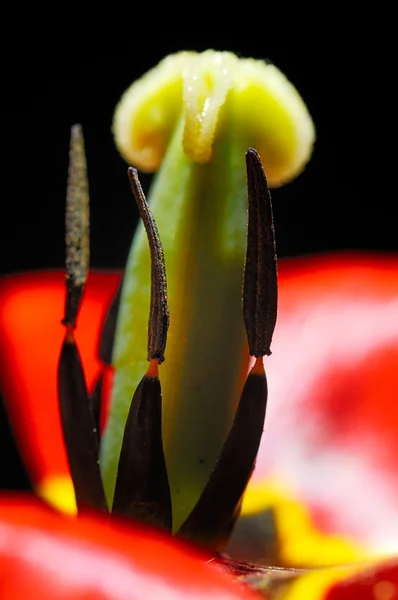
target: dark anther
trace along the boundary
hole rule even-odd
[[[157,359],[159,363],[163,362],[169,324],[169,311],[167,301],[167,285],[163,249],[160,240],[158,230],[147,203],[139,181],[136,169],[130,167],[128,171],[131,187],[137,203],[141,218],[144,224],[147,233],[151,256],[151,298],[150,313],[148,329],[148,360]]]
[[[250,148],[246,155],[248,191],[248,222],[247,245],[244,276],[243,297],[243,312],[248,339],[250,355],[257,357],[271,354],[270,346],[275,326],[277,314],[277,261],[271,199],[266,177],[260,158],[256,150]]]
[[[158,363],[163,362],[169,323],[169,311],[167,301],[167,290],[164,257],[158,231],[139,182],[136,169],[129,168],[128,172],[132,189],[147,233],[151,256],[151,291],[150,314],[148,326],[148,352],[149,368],[138,386],[131,403],[124,433],[119,461],[112,512],[138,519],[143,522],[158,526],[171,531],[172,523],[172,513],[170,492],[162,440],[162,398],[160,382],[158,376]]]
[[[84,374],[73,331],[76,325],[76,319],[87,276],[89,257],[89,201],[83,138],[80,126],[75,124],[71,133],[70,161],[66,211],[66,295],[64,323],[67,328],[58,365],[58,394],[63,432],[71,475],[73,481],[78,509],[85,507],[93,507],[103,510],[107,510],[106,502],[98,463],[99,449],[97,427],[90,407]]]
[[[259,156],[255,150],[250,148],[246,156],[248,187],[248,223],[247,244],[243,290],[243,314],[249,345],[250,354],[256,356],[256,362],[247,377],[231,429],[224,444],[219,458],[206,486],[193,510],[179,530],[180,535],[210,547],[222,550],[226,544],[240,512],[242,497],[254,468],[257,454],[263,431],[267,400],[267,383],[263,363],[263,356],[270,353],[270,345],[276,320],[277,306],[277,268],[271,202],[267,182]]]
[[[66,229],[65,241],[66,245],[66,256],[65,267],[67,292],[66,297],[64,324],[74,327],[84,287],[87,277],[89,258],[89,199],[87,173],[83,135],[80,125],[73,125],[71,132],[70,157],[65,221]]]

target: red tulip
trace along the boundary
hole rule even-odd
[[[157,154],[155,163],[139,165],[151,169],[164,159],[149,201],[165,241],[164,249],[134,168],[129,169],[130,182],[142,219],[126,269],[115,340],[111,352],[109,329],[100,356],[116,365],[111,418],[99,449],[97,407],[85,388],[102,390],[102,428],[106,419],[114,369],[97,359],[100,325],[120,277],[90,274],[75,340],[74,329],[89,266],[89,195],[81,126],[72,127],[66,214],[66,303],[63,273],[7,277],[0,288],[1,364],[0,381],[20,449],[38,494],[68,512],[80,512],[75,519],[17,499],[4,503],[0,548],[5,552],[0,579],[12,596],[35,596],[122,597],[202,595],[229,597],[238,587],[218,594],[214,571],[202,563],[206,561],[148,529],[121,530],[107,510],[149,522],[216,550],[224,548],[243,506],[243,514],[271,508],[275,529],[270,556],[284,565],[324,565],[360,556],[350,545],[356,541],[366,553],[397,549],[397,457],[398,277],[398,257],[345,255],[282,262],[280,270],[279,318],[272,358],[266,364],[270,385],[268,417],[262,445],[258,453],[267,402],[267,380],[261,358],[269,354],[277,313],[277,274],[271,200],[260,156],[252,146],[246,151],[246,180],[241,155],[258,137],[258,127],[246,122],[247,98],[256,97],[276,112],[265,131],[270,148],[259,140],[270,182],[279,183],[302,168],[313,145],[313,124],[301,100],[278,74],[276,102],[273,97],[274,69],[262,66],[253,80],[253,61],[243,61],[235,76],[236,56],[209,52],[201,56],[182,53],[160,64],[160,89],[155,69],[143,81],[156,84],[132,86],[115,112],[114,131],[118,148],[136,164],[136,150]],[[339,598],[359,590],[390,600],[395,593],[396,566],[393,562],[376,565],[371,576],[360,566],[306,575],[280,593],[286,598]],[[145,345],[146,324],[144,287],[151,293],[148,338],[148,371],[135,351]],[[275,178],[275,161],[284,149],[291,164]],[[163,363],[169,322],[173,323],[167,352],[171,358],[163,369],[161,386],[157,365]],[[129,134],[137,109],[144,131],[132,141]],[[239,305],[245,238],[247,242],[243,284],[243,322]],[[247,371],[249,354],[257,359],[242,388],[239,377]],[[260,539],[258,560],[264,562],[265,538]],[[247,237],[245,233],[245,180],[248,198]],[[336,554],[325,560],[324,539]],[[166,281],[164,256],[173,257]],[[244,498],[242,497],[257,459],[257,469]],[[281,487],[272,499],[272,479]],[[87,505],[102,511],[87,517]],[[181,90],[185,120],[175,118],[181,110]],[[245,329],[249,350],[242,356]],[[159,120],[146,107],[158,106]],[[188,77],[180,59],[190,64]],[[178,92],[172,101],[169,85]],[[235,114],[231,129],[225,124]]]
[[[0,500],[0,597],[4,600],[13,600],[25,598],[32,600],[54,600],[156,600],[166,598],[172,600],[198,600],[205,597],[217,600],[234,600],[256,598],[255,594],[215,569],[211,564],[206,564],[208,558],[196,552],[191,548],[171,540],[154,530],[116,520],[109,520],[94,514],[87,514],[74,518],[62,516],[30,497],[4,496]]]

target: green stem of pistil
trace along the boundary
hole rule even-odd
[[[170,326],[164,364],[159,369],[163,395],[163,440],[173,505],[173,529],[177,529],[192,509],[205,485],[218,457],[232,420],[248,365],[248,360],[241,305],[241,296],[246,237],[247,196],[243,145],[231,131],[224,131],[215,143],[211,162],[202,165],[191,162],[182,151],[182,122],[177,129],[153,185],[148,199],[158,227],[165,254],[170,312]],[[135,235],[126,270],[116,333],[113,361],[116,371],[109,423],[102,443],[101,466],[108,501],[111,505],[123,432],[132,396],[147,367],[146,352],[150,289],[150,268],[148,242],[141,224]]]

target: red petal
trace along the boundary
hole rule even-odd
[[[359,574],[334,584],[324,597],[324,600],[398,600],[398,562],[395,560],[383,564],[375,565],[366,569]]]
[[[57,365],[65,329],[61,324],[64,307],[64,276],[62,272],[39,272],[27,274],[9,276],[0,281],[0,366],[0,384],[23,460],[34,483],[38,485],[47,475],[61,476],[69,473],[62,435],[57,398]],[[92,387],[100,365],[96,355],[100,326],[108,306],[116,290],[120,277],[117,273],[90,273],[87,283],[81,310],[78,319],[76,338],[82,357],[88,385]]]
[[[157,600],[164,598],[171,600],[199,600],[207,598],[223,600],[254,599],[256,596],[205,562],[209,559],[189,547],[162,536],[156,531],[113,520],[108,520],[95,515],[84,515],[77,518],[63,517],[31,499],[19,497],[3,497],[0,502],[0,597],[6,599],[28,598],[32,600],[92,600]]]
[[[398,255],[352,254],[318,256],[280,262],[280,298],[278,319],[271,356],[266,362],[269,385],[269,398],[265,428],[254,477],[258,482],[270,475],[276,476],[299,498],[321,515],[324,528],[330,532],[347,534],[377,550],[391,550],[398,538],[398,369]]]

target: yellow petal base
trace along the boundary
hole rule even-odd
[[[77,514],[77,510],[74,487],[71,478],[67,476],[51,476],[41,481],[39,485],[36,486],[36,492],[39,497],[53,507],[62,512],[73,516]]]
[[[259,513],[267,509],[273,509],[280,551],[280,558],[285,566],[309,568],[318,567],[326,567],[345,564],[369,559],[369,553],[352,540],[339,535],[327,535],[319,531],[316,527],[307,508],[300,502],[283,486],[277,482],[268,481],[263,484],[250,484],[245,494],[242,507],[242,514],[247,515]]]

